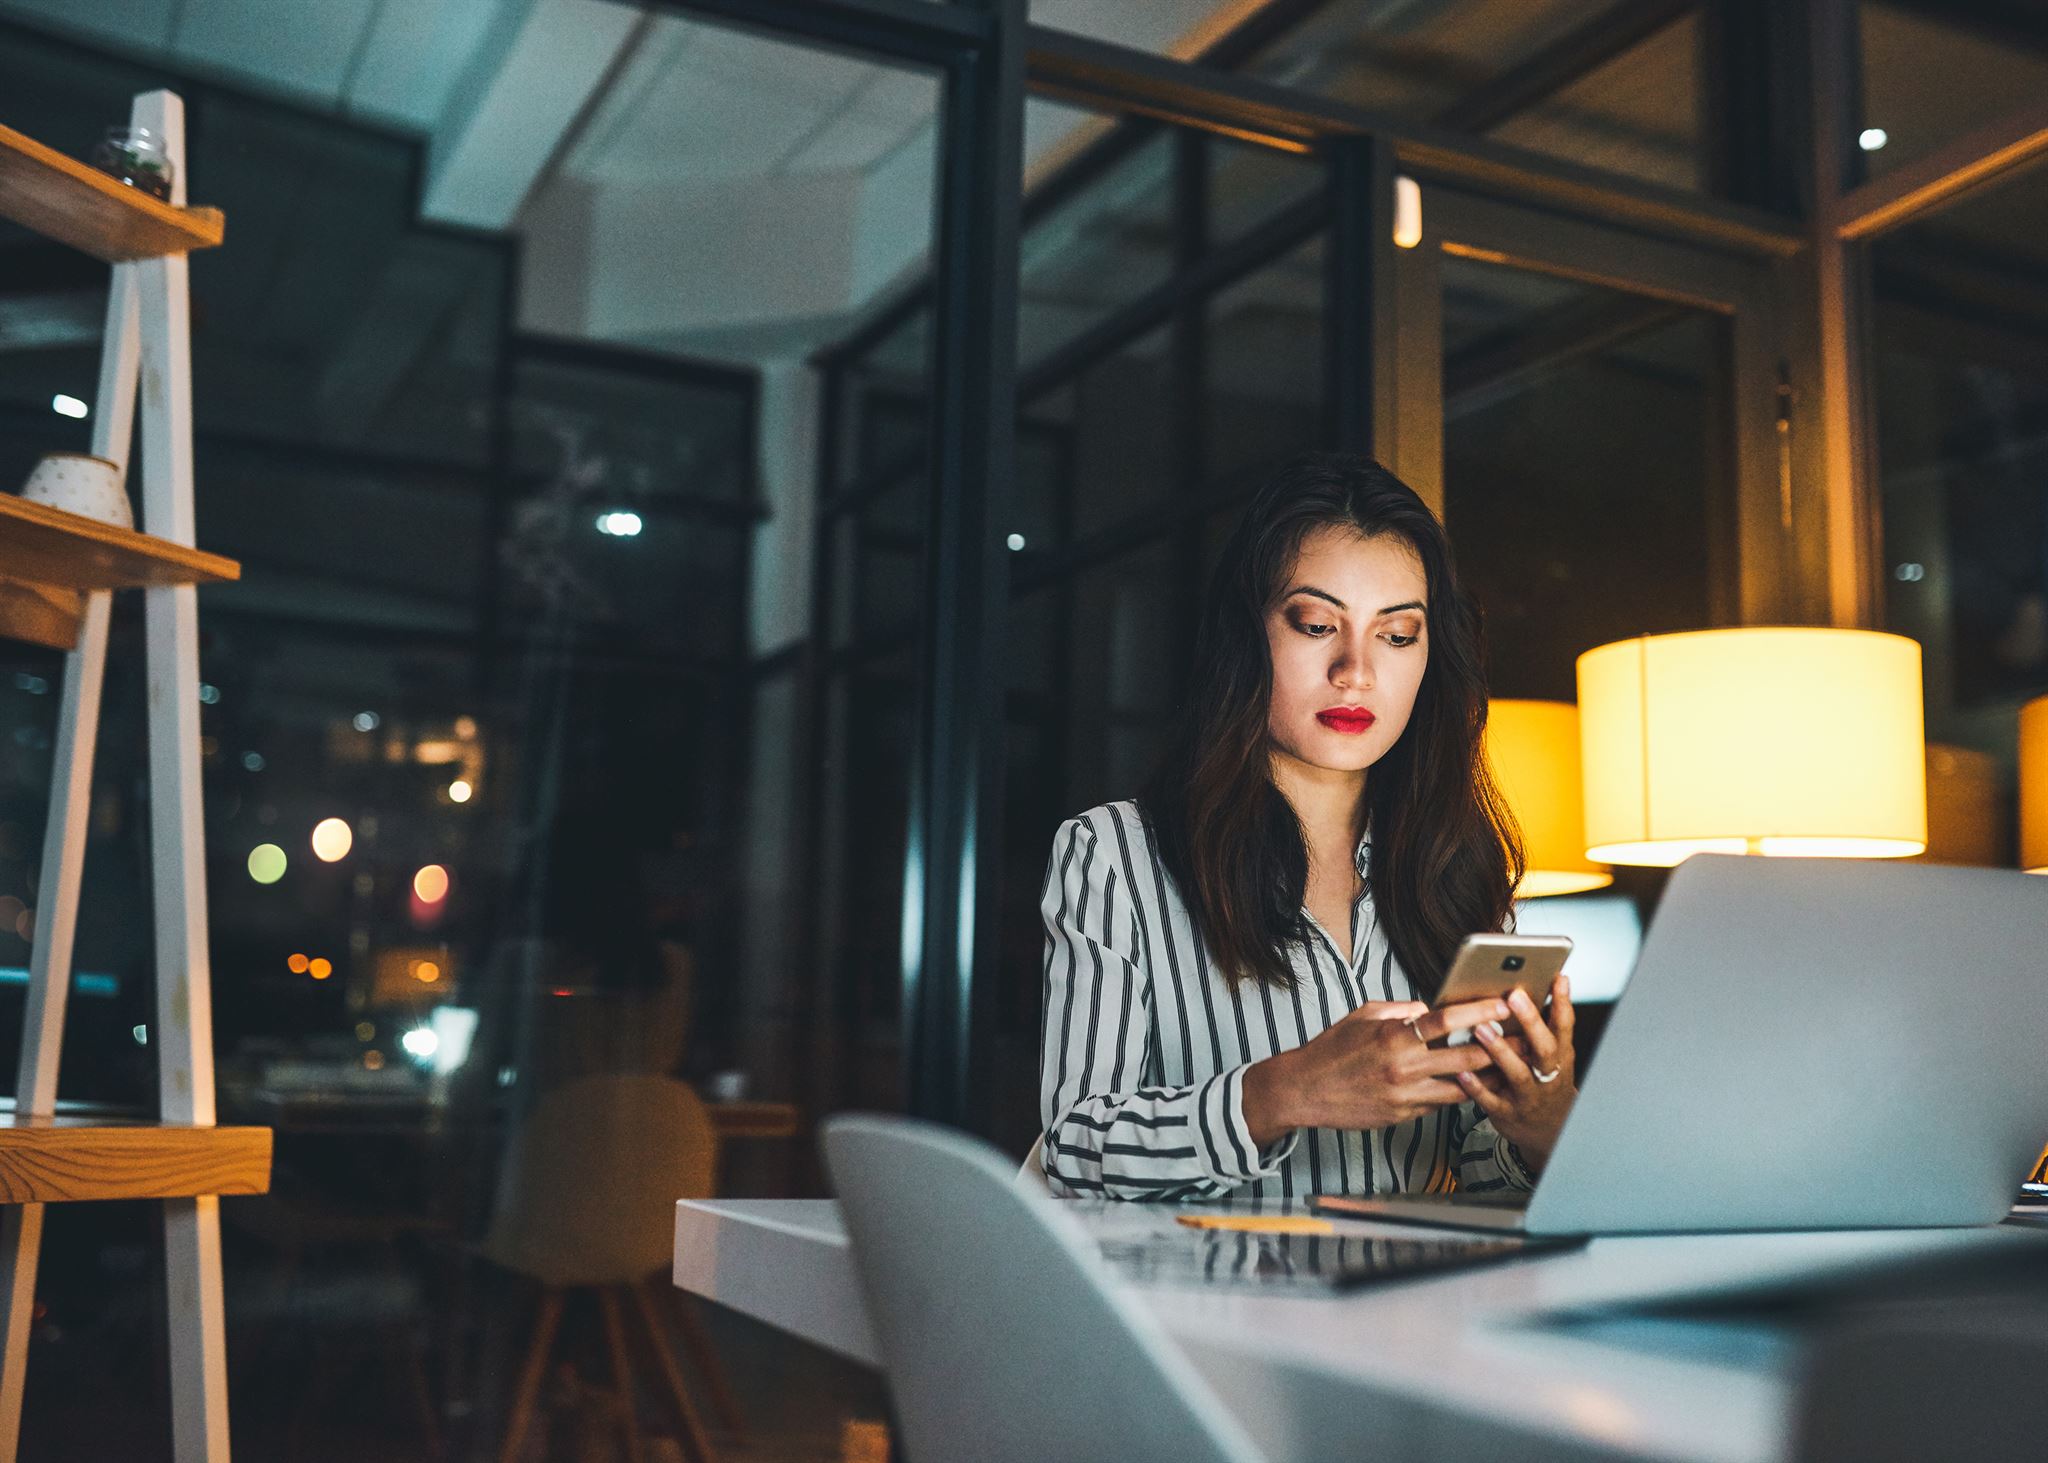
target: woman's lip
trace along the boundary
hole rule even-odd
[[[1325,711],[1317,715],[1318,721],[1334,730],[1348,734],[1360,734],[1370,729],[1377,719],[1370,711],[1347,713]]]

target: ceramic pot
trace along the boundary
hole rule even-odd
[[[125,528],[133,528],[133,515],[119,466],[110,460],[83,454],[53,453],[45,455],[35,466],[21,492],[23,498]]]

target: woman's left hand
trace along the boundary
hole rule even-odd
[[[1577,1094],[1573,1040],[1574,1018],[1567,977],[1560,973],[1552,986],[1549,1021],[1527,993],[1516,989],[1507,1002],[1520,1027],[1520,1040],[1498,1035],[1485,1023],[1474,1028],[1474,1034],[1494,1060],[1491,1071],[1457,1074],[1457,1081],[1503,1136],[1536,1168],[1546,1163]]]

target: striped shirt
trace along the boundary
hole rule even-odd
[[[1234,989],[1216,972],[1134,801],[1117,801],[1066,820],[1056,834],[1040,903],[1047,932],[1041,1065],[1042,1163],[1055,1193],[1141,1200],[1183,1200],[1244,1197],[1529,1189],[1533,1181],[1510,1147],[1470,1102],[1442,1107],[1410,1122],[1373,1130],[1296,1129],[1260,1150],[1243,1114],[1243,1076],[1249,1064],[1301,1045],[1367,1001],[1405,1001],[1417,998],[1364,891],[1353,901],[1349,964],[1322,926],[1303,910],[1314,939],[1289,947],[1297,985],[1291,992],[1248,979]],[[1354,855],[1361,878],[1369,868],[1369,835]]]

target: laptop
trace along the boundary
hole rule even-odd
[[[1317,1199],[1317,1208],[1380,1220],[1540,1235],[1982,1226],[2002,1220],[2048,1137],[2048,878],[2000,870],[1877,861],[1696,855],[1676,868],[1557,1146],[1533,1193]]]

